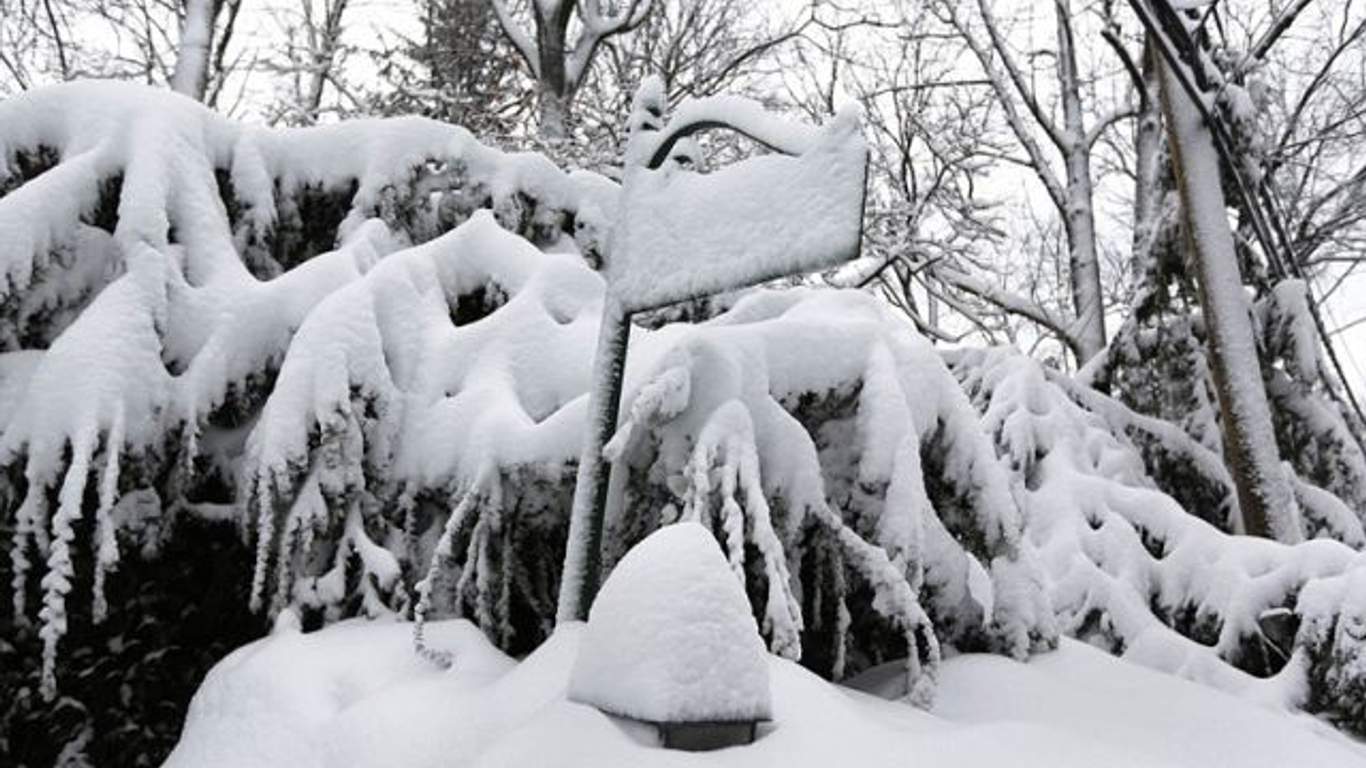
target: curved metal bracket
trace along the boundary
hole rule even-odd
[[[673,148],[682,140],[702,132],[717,129],[727,129],[743,136],[771,151],[785,155],[792,156],[801,154],[802,149],[791,146],[780,140],[774,140],[758,135],[757,131],[749,131],[723,120],[710,118],[702,118],[692,121],[686,121],[677,126],[670,124],[661,129],[661,133],[668,132],[644,166],[650,169],[658,169],[667,161]]]

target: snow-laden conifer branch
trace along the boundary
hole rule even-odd
[[[175,94],[123,84],[74,83],[25,94],[0,106],[0,311],[6,316],[3,427],[0,450],[7,496],[18,509],[11,554],[16,615],[25,617],[36,559],[47,565],[40,578],[47,693],[51,693],[57,644],[66,629],[76,522],[94,515],[95,619],[104,614],[103,584],[120,555],[119,497],[158,498],[165,515],[233,501],[247,507],[236,466],[294,334],[324,297],[353,282],[398,248],[430,239],[481,209],[533,242],[548,244],[577,235],[587,251],[606,238],[605,203],[585,201],[615,195],[613,184],[582,174],[571,179],[538,155],[506,155],[482,146],[460,128],[423,120],[362,121],[324,128],[274,132],[238,126]],[[321,535],[333,548],[336,574],[306,583],[312,604],[327,602],[352,558],[362,563],[363,605],[372,613],[394,598],[397,569],[371,537],[368,506],[337,503],[361,477],[356,431],[367,416],[362,409],[312,421],[323,449],[312,486],[252,484],[252,503],[270,508],[277,501],[295,512],[259,521],[262,551],[281,573]],[[211,487],[226,488],[235,498],[200,498]],[[97,501],[93,510],[85,510],[88,487]],[[293,584],[281,583],[276,594],[293,594]]]
[[[1131,659],[1268,702],[1327,711],[1362,728],[1361,713],[1353,698],[1363,685],[1360,661],[1366,650],[1351,631],[1364,607],[1344,590],[1366,570],[1360,521],[1343,522],[1351,547],[1326,536],[1294,545],[1223,533],[1182,509],[1171,497],[1157,490],[1133,447],[1105,412],[1104,395],[1076,399],[1050,381],[1037,364],[1014,351],[999,349],[955,354],[953,368],[983,414],[983,424],[1022,479],[1021,500],[1027,516],[1026,531],[1046,569],[1061,631],[1109,647]],[[1280,649],[1258,623],[1268,613],[1287,609],[1300,627],[1291,648]],[[1334,497],[1298,479],[1297,490],[1312,503]],[[1304,535],[1323,536],[1306,514]]]

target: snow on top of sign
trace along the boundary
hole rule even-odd
[[[819,138],[799,156],[766,155],[750,158],[712,173],[700,174],[669,165],[656,170],[627,166],[621,212],[605,272],[613,292],[627,309],[643,309],[754,284],[776,277],[820,270],[858,255],[867,156],[856,110],[843,111],[819,130]]]
[[[771,710],[767,657],[741,583],[731,572],[714,537],[697,523],[680,523],[659,529],[631,550],[612,572],[594,602],[569,687],[569,697],[615,714],[653,722],[743,721],[769,718]]]

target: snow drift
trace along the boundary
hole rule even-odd
[[[701,754],[663,750],[636,726],[565,698],[574,660],[587,649],[582,625],[567,624],[520,664],[499,653],[470,623],[456,620],[429,624],[429,640],[457,661],[450,669],[440,670],[404,653],[408,631],[401,623],[348,621],[308,635],[286,628],[229,656],[215,668],[194,700],[181,741],[166,768],[369,766],[668,766],[701,764],[731,766],[903,766],[908,763],[969,768],[989,766],[1183,768],[1207,765],[1276,768],[1283,765],[1354,766],[1366,764],[1363,748],[1313,718],[1273,711],[1233,696],[1119,661],[1081,643],[1065,639],[1058,649],[1024,662],[974,653],[947,660],[941,671],[940,695],[931,712],[826,683],[794,663],[770,655],[766,663],[773,683],[773,717],[752,745]],[[880,681],[875,674],[856,683],[880,695]]]

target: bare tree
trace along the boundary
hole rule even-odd
[[[1063,219],[1043,216],[1003,195],[998,174],[1003,167],[1029,167],[1030,159],[1019,155],[1019,140],[1002,118],[995,81],[962,65],[965,45],[953,24],[917,9],[899,15],[882,8],[854,8],[818,16],[782,66],[789,97],[812,117],[829,114],[839,96],[859,99],[869,117],[874,178],[864,262],[834,278],[835,283],[874,286],[929,336],[953,342],[975,335],[994,342],[1009,342],[1059,358],[1080,347],[1080,326],[1068,300],[1071,284]],[[1108,271],[1122,278],[1124,269]]]
[[[245,74],[244,51],[231,43],[242,0],[0,0],[0,95],[56,82],[84,78],[136,80],[150,84],[170,84],[176,90],[215,107],[231,74]]]
[[[645,75],[659,76],[664,86],[667,100],[673,104],[686,97],[705,97],[723,93],[761,98],[762,85],[778,70],[777,54],[797,45],[815,19],[809,7],[786,15],[744,0],[661,0],[632,34],[616,36],[603,42],[598,62],[589,72],[576,100],[576,120],[590,140],[615,162],[626,140],[622,130],[634,94]],[[728,134],[701,138],[709,151],[745,143]]]
[[[1285,221],[1285,233],[1297,264],[1313,273],[1330,275],[1329,287],[1319,298],[1330,296],[1365,261],[1361,255],[1366,246],[1366,118],[1366,14],[1348,2],[1340,7],[1325,7],[1314,22],[1300,17],[1307,28],[1284,50],[1270,48],[1270,34],[1259,37],[1248,50],[1244,67],[1271,92],[1267,101],[1276,129],[1265,140],[1267,194]]]
[[[359,106],[359,101],[351,92],[340,74],[347,52],[342,43],[343,21],[350,0],[300,0],[297,7],[288,9],[279,21],[286,40],[280,55],[265,60],[263,68],[286,79],[285,97],[272,107],[267,116],[271,123],[282,122],[295,125],[310,125],[316,123],[324,110],[324,96],[329,87],[353,101],[353,106]]]
[[[217,99],[217,89],[210,93],[209,86],[216,79],[221,80],[225,63],[223,55],[232,36],[242,0],[182,0],[180,36],[176,51],[175,65],[169,80],[172,89],[197,100],[212,103]],[[227,14],[220,31],[218,20],[225,10]]]
[[[1083,364],[1106,346],[1104,306],[1096,232],[1092,161],[1093,147],[1106,130],[1117,121],[1132,116],[1135,110],[1127,105],[1088,122],[1083,96],[1083,77],[1078,64],[1078,45],[1074,25],[1074,14],[1069,0],[1054,0],[1056,79],[1058,114],[1049,108],[1031,70],[1022,64],[1004,24],[998,20],[988,0],[978,0],[976,19],[969,18],[957,3],[944,0],[936,5],[939,14],[963,39],[998,98],[1008,126],[1026,155],[1024,163],[1039,179],[1062,220],[1068,243],[1069,278],[1074,318],[1063,337]],[[1047,148],[1049,144],[1061,160],[1061,174]]]
[[[197,100],[204,99],[208,76],[214,27],[218,9],[215,0],[186,0],[175,67],[170,80],[171,89]]]
[[[52,50],[59,54],[59,62],[65,62],[65,29],[58,23],[49,24],[44,35],[42,16],[43,4],[27,0],[0,0],[0,17],[6,20],[0,26],[0,97],[29,89],[36,79],[35,60],[42,61],[49,49],[47,43],[53,42]]]
[[[573,101],[604,40],[627,32],[642,24],[651,9],[653,0],[630,0],[614,12],[605,7],[603,0],[529,0],[530,25],[523,21],[507,0],[490,0],[502,29],[536,82],[539,113],[539,129],[543,139],[567,138]],[[571,45],[568,40],[571,24],[576,18],[578,35]]]

